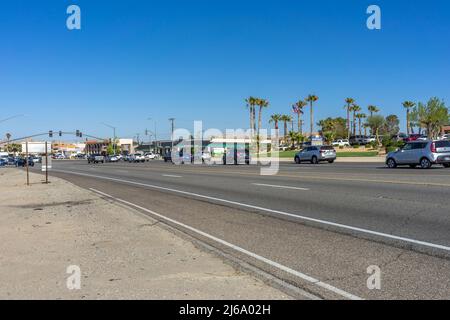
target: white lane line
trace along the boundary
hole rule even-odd
[[[234,201],[208,196],[185,191],[169,188],[137,182],[114,178],[81,173],[77,172],[67,171],[55,169],[54,172],[60,172],[70,174],[102,179],[112,181],[147,187],[155,189],[168,191],[191,196],[215,201],[258,210],[298,219],[302,220],[335,227],[346,230],[373,235],[385,238],[404,242],[431,248],[438,249],[450,252],[450,247],[442,245],[408,238],[384,233],[367,229],[341,224],[324,220],[312,218],[291,213],[266,208],[242,203]]]
[[[308,191],[311,189],[306,188],[294,187],[290,186],[272,185],[268,184],[252,183],[252,185],[259,186],[267,187],[278,188],[286,189],[299,190]]]
[[[255,259],[263,262],[271,266],[293,275],[313,284],[332,292],[351,300],[362,300],[362,298],[337,288],[327,283],[325,283],[317,279],[295,270],[252,252],[233,244],[197,229],[148,209],[130,202],[115,197],[92,188],[88,188],[92,191],[109,198],[135,208],[146,212],[172,223],[194,232],[241,253],[245,254]]]
[[[163,174],[161,175],[165,177],[178,178],[182,178],[182,176],[174,175],[167,174]]]

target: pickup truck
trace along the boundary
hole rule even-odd
[[[96,163],[94,164],[101,163],[105,163],[105,157],[103,155],[97,154],[90,154],[87,159],[89,164],[92,163]]]

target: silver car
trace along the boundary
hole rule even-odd
[[[445,168],[450,168],[450,141],[430,141],[416,141],[407,143],[404,147],[394,152],[388,153],[386,157],[386,163],[389,168],[395,168],[399,165],[408,165],[412,168],[419,166],[424,169],[428,169],[432,167],[433,164],[442,164]]]
[[[294,159],[297,164],[299,164],[306,161],[315,164],[326,161],[332,164],[336,159],[336,153],[335,149],[331,146],[311,146],[302,150],[296,154]]]

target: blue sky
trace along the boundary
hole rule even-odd
[[[154,125],[146,118],[151,117],[157,120],[157,131],[163,136],[169,133],[169,117],[175,117],[177,127],[192,127],[193,120],[202,120],[207,128],[237,128],[249,126],[244,100],[249,94],[269,99],[271,106],[265,112],[264,123],[272,113],[291,113],[291,103],[313,92],[320,97],[315,110],[317,120],[330,116],[345,116],[344,99],[350,95],[365,109],[370,103],[379,106],[384,115],[397,114],[404,119],[403,100],[423,101],[435,95],[449,101],[450,75],[450,2],[446,0],[415,1],[411,0],[370,1],[360,0],[271,0],[162,0],[158,1],[144,0],[111,1],[95,0],[56,1],[52,0],[30,1],[17,0],[0,3],[0,119],[19,113],[27,116],[0,124],[0,135],[10,132],[16,137],[48,130],[80,130],[100,136],[111,136],[111,130],[99,123],[105,122],[118,126],[118,135],[131,137]],[[71,4],[80,5],[82,12],[82,31],[69,31],[66,27],[66,7]],[[366,9],[371,4],[378,4],[382,10],[382,31],[371,31],[366,28]]]

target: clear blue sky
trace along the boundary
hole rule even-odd
[[[231,128],[248,126],[248,118],[243,99],[251,94],[269,99],[272,105],[265,113],[265,124],[272,113],[291,113],[291,103],[313,92],[321,98],[316,105],[316,120],[331,116],[345,116],[344,99],[351,95],[364,109],[369,104],[379,105],[384,115],[395,113],[404,118],[402,100],[424,101],[434,95],[449,100],[450,78],[450,0],[400,0],[378,1],[352,0],[281,1],[247,0],[135,0],[119,1],[88,0],[56,1],[52,0],[24,1],[2,1],[0,8],[0,119],[18,113],[26,113],[26,117],[0,123],[0,136],[10,131],[15,137],[47,130],[81,130],[101,136],[109,136],[111,130],[99,124],[105,122],[118,126],[118,135],[131,137],[153,125],[146,118],[152,117],[158,121],[158,131],[167,135],[169,131],[168,117],[177,117],[176,125],[191,128],[193,120],[203,120],[206,127]],[[371,4],[379,4],[382,10],[382,31],[371,31],[366,28],[366,8]],[[66,30],[66,9],[69,4],[78,4],[82,11],[82,31]]]

